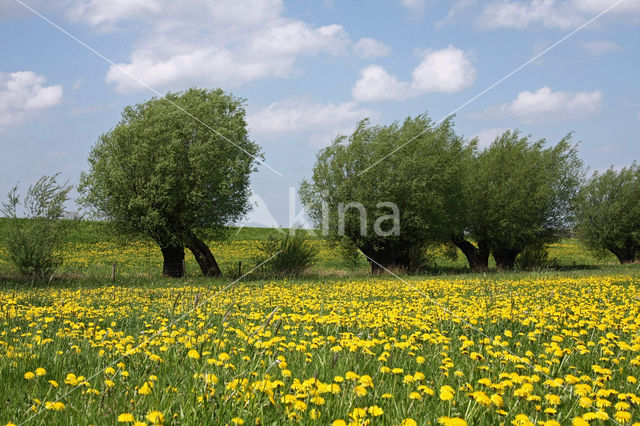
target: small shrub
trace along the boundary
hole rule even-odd
[[[534,244],[525,248],[517,257],[515,263],[516,268],[522,270],[542,269],[550,266],[552,262],[549,257],[548,247],[544,244]]]
[[[310,244],[310,241],[305,238],[299,231],[293,235],[287,234],[283,237],[277,237],[271,236],[266,240],[259,242],[258,246],[260,254],[254,259],[258,265],[264,263],[260,268],[263,274],[281,276],[296,276],[301,274],[314,264],[318,253],[318,249]]]
[[[61,249],[62,239],[65,229],[65,224],[61,219],[65,211],[64,204],[68,199],[68,194],[71,189],[67,184],[59,185],[56,181],[57,175],[52,176],[44,176],[29,188],[21,204],[17,186],[9,192],[7,202],[3,203],[1,211],[10,219],[3,236],[3,242],[8,254],[8,258],[22,275],[35,280],[43,280],[49,278],[62,263]],[[23,211],[25,218],[18,218],[18,210],[20,206]]]

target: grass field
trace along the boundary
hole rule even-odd
[[[58,274],[76,278],[77,276],[101,278],[111,277],[114,263],[119,277],[154,277],[162,273],[162,257],[159,247],[151,241],[143,240],[132,240],[115,236],[107,225],[99,222],[77,221],[68,221],[69,231],[64,250],[64,263]],[[258,252],[256,242],[266,239],[271,235],[280,235],[278,230],[265,228],[230,228],[224,240],[207,240],[224,274],[228,277],[238,276],[239,261],[243,273],[257,265],[255,259]],[[312,244],[318,248],[318,258],[316,264],[309,273],[324,276],[366,275],[369,269],[365,258],[361,257],[358,264],[354,265],[344,259],[336,243],[322,239],[319,234],[309,236]],[[596,258],[574,239],[567,239],[550,246],[549,257],[552,264],[561,268],[581,268],[616,264],[617,261],[613,255],[603,259]],[[434,274],[466,272],[467,262],[462,253],[458,251],[456,260],[445,256],[444,250],[436,249],[431,252]],[[200,274],[198,266],[190,252],[186,251],[186,264],[187,275],[194,277]],[[5,253],[0,246],[0,274],[13,272]],[[0,233],[4,229],[7,221],[0,218]],[[495,265],[491,257],[489,265],[492,269]]]
[[[365,264],[348,270],[332,245],[317,239],[321,252],[319,267],[352,273],[350,277],[316,274],[293,280],[215,280],[193,277],[181,279],[159,279],[160,253],[149,242],[121,242],[84,227],[70,239],[63,274],[46,285],[28,286],[5,276],[0,283],[0,424],[284,424],[461,424],[480,425],[509,424],[632,424],[640,420],[640,265],[610,266],[589,257],[574,241],[565,241],[551,249],[560,266],[591,265],[590,269],[512,273],[460,274],[414,277],[367,277]],[[268,236],[265,230],[246,229],[213,247],[222,265],[232,268],[238,260],[251,259],[256,240]],[[119,273],[115,283],[110,282],[111,265],[116,262]],[[188,269],[196,274],[195,262]]]

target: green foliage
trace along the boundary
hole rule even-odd
[[[29,187],[21,204],[17,186],[8,193],[8,199],[2,206],[1,211],[9,219],[3,234],[3,242],[8,254],[8,258],[21,274],[31,279],[42,280],[49,278],[62,263],[61,247],[66,227],[61,218],[65,212],[64,204],[68,199],[68,194],[72,187],[65,183],[61,185],[57,183],[57,174],[53,176],[44,176]],[[26,219],[17,217],[21,207]]]
[[[511,268],[518,253],[533,245],[539,245],[556,241],[567,232],[571,220],[573,201],[582,179],[582,164],[577,155],[576,147],[570,143],[570,134],[554,146],[547,147],[546,140],[530,141],[529,137],[521,137],[517,130],[505,132],[475,158],[470,173],[467,177],[467,232],[473,240],[486,243],[496,258],[499,267]]]
[[[420,251],[434,241],[446,241],[449,237],[452,229],[460,226],[463,198],[461,192],[467,161],[473,151],[473,144],[467,144],[453,132],[453,120],[446,120],[437,126],[426,114],[387,126],[371,126],[367,120],[360,122],[352,135],[339,137],[318,154],[311,179],[301,183],[300,196],[314,222],[321,228],[324,214],[329,235],[337,239],[341,238],[339,222],[340,203],[360,202],[368,212],[362,233],[360,214],[354,207],[345,211],[344,234],[367,256],[386,266],[399,266],[412,270],[412,253]],[[400,234],[376,235],[375,228],[376,220],[391,213],[391,208],[380,206],[381,201],[395,203],[400,211]],[[390,221],[379,223],[381,231],[389,231]]]
[[[219,90],[190,89],[184,92],[169,93],[163,98],[153,98],[147,102],[125,108],[120,122],[111,130],[100,137],[89,156],[90,170],[82,175],[79,190],[82,195],[79,201],[91,209],[96,216],[112,220],[121,231],[149,237],[162,246],[185,245],[197,228],[207,228],[212,232],[241,218],[249,209],[249,178],[259,154],[259,147],[249,140],[245,118],[244,101]]]
[[[551,266],[552,263],[549,257],[549,251],[546,244],[537,243],[528,245],[525,249],[521,251],[515,261],[516,268],[520,270],[531,270],[540,269]]]
[[[576,225],[576,231],[586,246],[601,257],[606,255],[607,251],[612,252],[621,263],[629,263],[640,258],[640,166],[635,162],[630,166],[617,172],[612,168],[601,174],[595,173],[586,185],[581,189],[578,199],[578,211]]]
[[[298,276],[314,264],[316,260],[318,252],[317,248],[311,245],[305,236],[299,230],[292,235],[288,233],[283,237],[277,237],[273,236],[266,240],[261,241],[257,243],[260,254],[255,259],[256,265],[261,265],[260,270],[267,275],[284,276]]]
[[[340,240],[337,246],[341,257],[345,265],[352,269],[360,266],[365,259],[360,251],[357,246],[355,246],[352,240],[345,237]]]

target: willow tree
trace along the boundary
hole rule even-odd
[[[575,197],[582,179],[582,164],[569,134],[554,146],[549,146],[545,140],[532,141],[528,136],[522,137],[518,131],[506,131],[495,139],[491,145],[476,156],[468,170],[465,189],[467,222],[463,232],[454,235],[453,242],[463,251],[472,269],[477,271],[486,270],[488,266],[489,253],[493,254],[498,269],[512,269],[518,255],[527,248],[538,247],[556,241],[570,228]]]
[[[202,230],[218,230],[244,216],[249,209],[249,189],[250,177],[260,153],[259,147],[249,139],[245,117],[244,101],[220,90],[192,89],[183,92],[169,93],[164,97],[124,108],[119,122],[114,128],[100,136],[89,156],[89,171],[82,175],[79,190],[82,204],[91,208],[98,216],[110,220],[123,232],[149,237],[160,246],[164,260],[163,275],[175,277],[183,276],[185,247],[191,251],[205,276],[220,276],[221,271],[212,253],[202,238]]]
[[[631,263],[640,259],[640,166],[635,163],[618,171],[612,168],[602,173],[595,173],[588,182],[581,190],[578,199],[578,209],[576,230],[583,243],[590,249],[600,255],[605,255],[608,250],[615,255],[621,263]]]
[[[462,225],[465,199],[462,194],[466,172],[474,147],[455,134],[452,118],[437,125],[425,114],[385,126],[372,126],[367,120],[361,121],[351,136],[338,137],[318,154],[311,179],[302,183],[300,192],[301,198],[311,218],[332,237],[344,239],[361,251],[368,258],[373,274],[387,268],[398,268],[411,271],[421,266],[422,257],[426,248],[449,240],[453,229],[459,229]],[[393,220],[397,216],[399,224]]]

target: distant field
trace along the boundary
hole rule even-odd
[[[80,275],[100,277],[110,277],[113,263],[117,265],[117,273],[123,277],[140,276],[158,276],[162,270],[162,255],[157,245],[147,240],[130,240],[116,236],[106,223],[86,221],[68,221],[70,231],[64,254],[65,262],[59,273],[66,275]],[[255,266],[255,259],[258,254],[257,242],[279,233],[275,228],[229,228],[226,241],[209,240],[210,247],[222,270],[228,277],[237,275],[239,264],[243,273]],[[355,266],[346,261],[335,243],[322,239],[320,234],[310,237],[319,251],[318,262],[310,273],[322,275],[366,274],[369,268],[363,256]],[[617,263],[613,255],[604,259],[597,259],[574,239],[569,239],[550,246],[550,259],[556,267],[566,267],[595,266]],[[464,271],[467,266],[466,260],[460,251],[454,261],[444,256],[444,250],[432,250],[433,273]],[[186,263],[187,275],[194,276],[199,275],[199,268],[191,253],[186,250]],[[0,246],[0,271],[12,271],[4,252]],[[5,220],[0,219],[0,233],[6,224]],[[494,267],[493,259],[490,259],[490,267]]]

